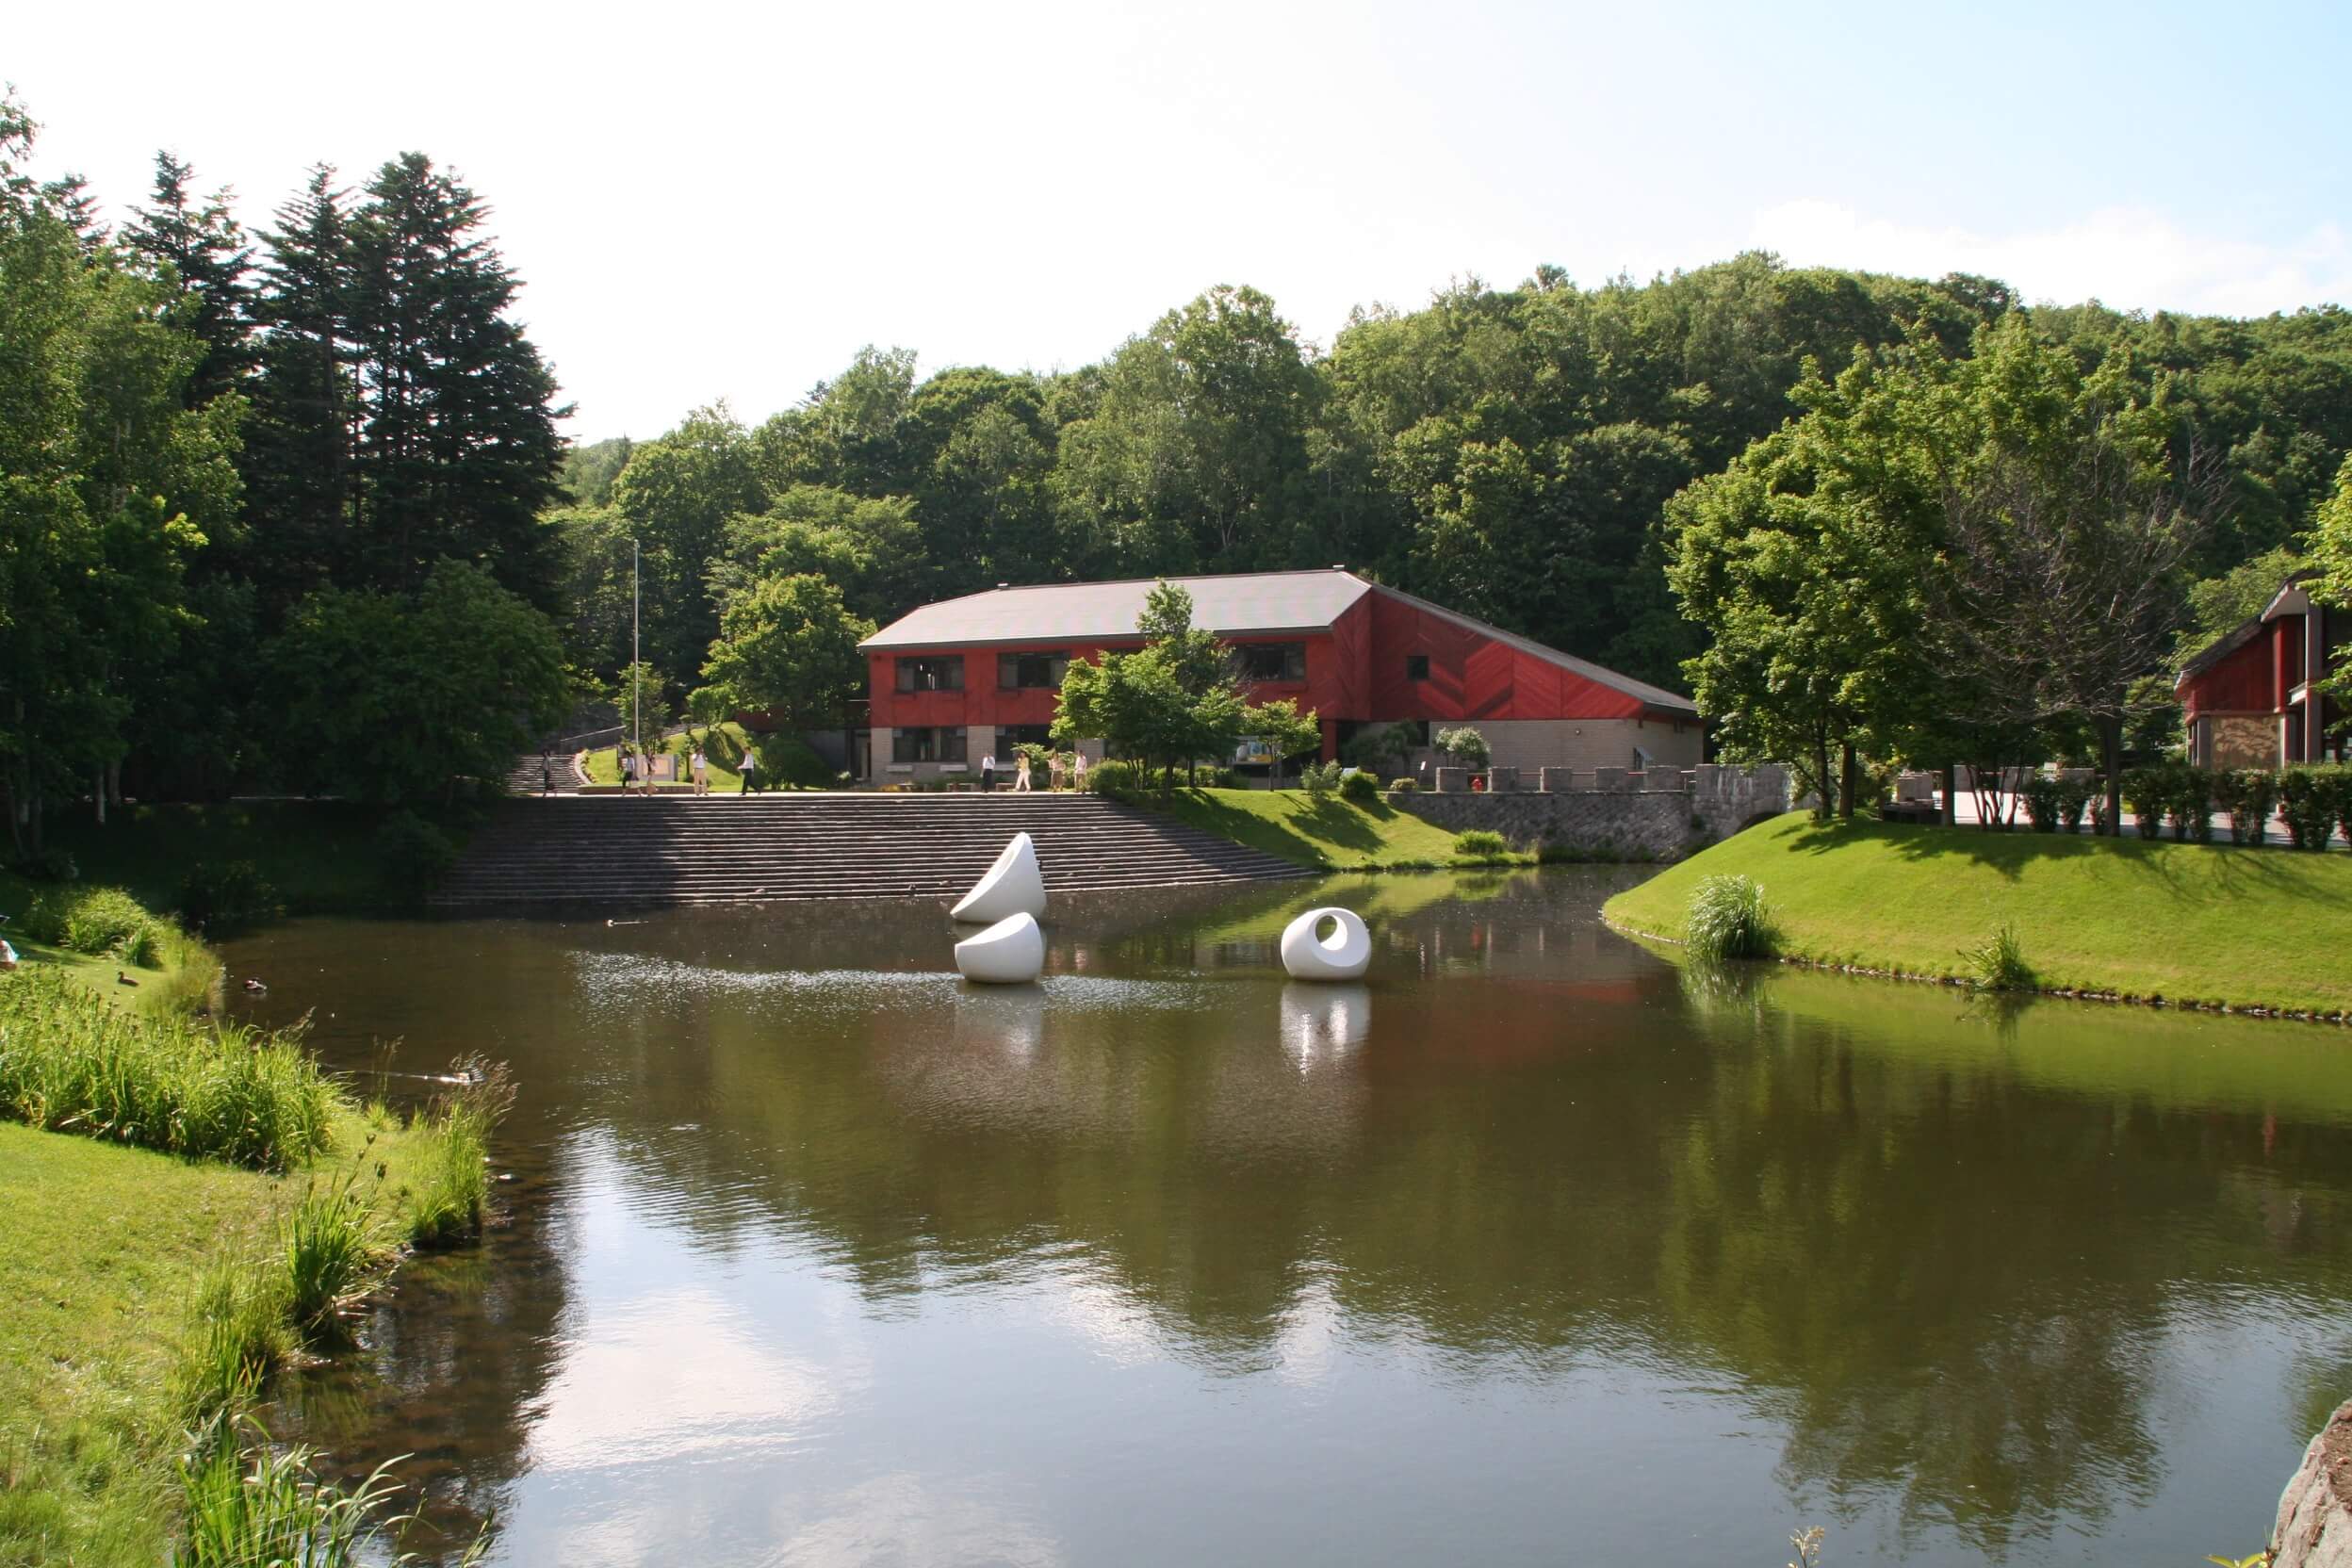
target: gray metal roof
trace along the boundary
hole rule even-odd
[[[1102,641],[1133,636],[1156,579],[1119,581],[1011,587],[923,605],[884,628],[859,645],[868,651],[1071,641]],[[1194,625],[1225,636],[1324,630],[1372,586],[1346,570],[1324,570],[1169,578],[1192,595]]]
[[[1671,713],[1697,715],[1693,701],[1385,585],[1375,585],[1341,568],[1299,571],[1169,578],[1194,596],[1194,625],[1226,637],[1324,631],[1367,593],[1378,591]],[[1158,579],[1121,581],[1008,587],[923,606],[880,629],[859,646],[870,652],[1071,642],[1103,642],[1134,637],[1147,596]]]

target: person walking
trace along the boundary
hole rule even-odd
[[[747,795],[758,791],[758,761],[755,749],[747,743],[744,750],[741,765],[741,792]]]
[[[1015,774],[1014,792],[1032,792],[1032,762],[1030,754],[1025,751],[1018,751]]]
[[[693,792],[697,797],[707,795],[709,792],[708,768],[707,756],[698,743],[692,751],[690,764],[692,772]]]
[[[542,758],[542,796],[551,795],[552,792],[552,773],[551,760],[547,754],[543,751]]]
[[[1062,756],[1058,751],[1049,754],[1049,792],[1058,792],[1062,786],[1064,765]]]
[[[616,759],[622,792],[626,795],[631,792],[635,776],[635,759],[625,745],[618,748]]]
[[[981,763],[981,786],[983,792],[993,792],[996,769],[996,760],[992,750],[984,754]]]
[[[1072,756],[1073,790],[1078,792],[1086,792],[1088,765],[1086,757],[1083,750],[1075,750]]]

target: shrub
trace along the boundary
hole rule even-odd
[[[279,896],[251,860],[196,864],[184,874],[175,901],[180,919],[190,926],[218,934],[276,918],[284,912]]]
[[[760,778],[765,788],[826,789],[835,779],[835,774],[798,735],[779,732],[760,737],[756,744]]]
[[[20,976],[0,991],[0,1114],[38,1126],[276,1171],[297,1165],[328,1147],[334,1091],[293,1031],[269,1033],[242,1028],[218,1031],[190,1019],[133,1016],[49,969]]]
[[[157,922],[130,895],[118,888],[103,887],[81,890],[63,890],[39,896],[21,917],[19,926],[30,939],[88,955],[113,954],[134,964],[152,965],[162,950],[164,933]]]
[[[2080,832],[2087,808],[2099,792],[2096,781],[2076,778],[2062,778],[2057,781],[2059,815],[2064,831],[2072,835]]]
[[[2331,836],[2338,808],[2334,777],[2318,768],[2292,767],[2278,775],[2279,810],[2295,849],[2324,851]]]
[[[1097,792],[1111,794],[1133,792],[1145,787],[1144,771],[1132,761],[1120,760],[1105,760],[1089,768],[1090,784]],[[1033,782],[1041,787],[1045,776],[1042,760],[1033,764]]]
[[[2061,821],[2061,785],[2057,779],[2037,773],[2029,776],[2020,792],[2034,830],[2049,833],[2057,831]]]
[[[2164,768],[2146,767],[2128,771],[2121,781],[2125,806],[2133,813],[2141,838],[2153,839],[2160,836],[2163,820],[2169,803],[2170,790]]]
[[[2034,989],[2036,978],[2025,959],[2013,923],[2004,921],[1983,945],[1960,952],[1978,988],[2001,992]]]
[[[2177,839],[2185,841],[2211,842],[2213,803],[2211,776],[2204,770],[2181,764],[2165,770],[2165,806]]]
[[[2277,776],[2267,769],[2242,769],[2214,774],[2214,794],[2217,805],[2230,813],[2232,843],[2259,845],[2264,841],[2267,821],[2277,803],[2278,783]]]
[[[1440,730],[1435,737],[1436,747],[1452,758],[1458,765],[1474,770],[1483,769],[1490,765],[1492,759],[1491,747],[1478,730],[1469,726]]]
[[[17,860],[14,869],[28,880],[63,883],[78,880],[78,865],[74,856],[63,847],[50,846]]]
[[[1401,776],[1391,780],[1388,787],[1392,792],[1413,792],[1417,787],[1416,780],[1410,776]]]
[[[1484,829],[1470,829],[1458,834],[1453,842],[1453,855],[1459,859],[1480,863],[1491,863],[1506,858],[1510,853],[1510,845],[1500,833]]]
[[[1339,792],[1344,799],[1362,805],[1368,805],[1377,800],[1379,792],[1377,779],[1368,772],[1359,770],[1342,776],[1339,785]]]
[[[419,902],[455,866],[459,849],[445,832],[415,812],[403,809],[386,818],[373,838],[386,892],[400,903]]]
[[[1328,794],[1337,788],[1343,769],[1336,760],[1327,763],[1309,763],[1299,770],[1300,784],[1309,793],[1316,795]]]
[[[1693,956],[1707,962],[1772,956],[1778,940],[1765,903],[1762,889],[1746,876],[1713,875],[1702,879],[1693,890],[1686,914],[1685,941]]]

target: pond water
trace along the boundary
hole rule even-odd
[[[476,1050],[510,1061],[523,1092],[497,1149],[505,1221],[478,1250],[417,1263],[373,1318],[368,1352],[303,1387],[276,1419],[363,1465],[403,1452],[446,1541],[495,1511],[498,1563],[1783,1562],[1790,1530],[1821,1524],[1838,1561],[2185,1563],[2257,1550],[2305,1439],[2352,1384],[2352,1037],[2327,1028],[2050,1003],[1999,1009],[1943,989],[1772,971],[1705,982],[1599,925],[1599,903],[1636,873],[1554,871],[1475,878],[1409,877],[1062,901],[1041,987],[980,992],[955,979],[939,909],[866,903],[680,912],[636,922],[296,923],[233,948],[232,973],[268,978],[255,1018],[315,1017],[314,1042],[338,1067],[425,1071]],[[1371,920],[1377,956],[1362,986],[1289,984],[1274,953],[1282,922],[1311,902],[1348,903]]]

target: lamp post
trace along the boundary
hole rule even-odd
[[[632,656],[630,673],[631,727],[633,745],[643,765],[641,689],[642,678],[640,645],[642,597],[640,568],[640,547],[637,540],[632,537]]]

